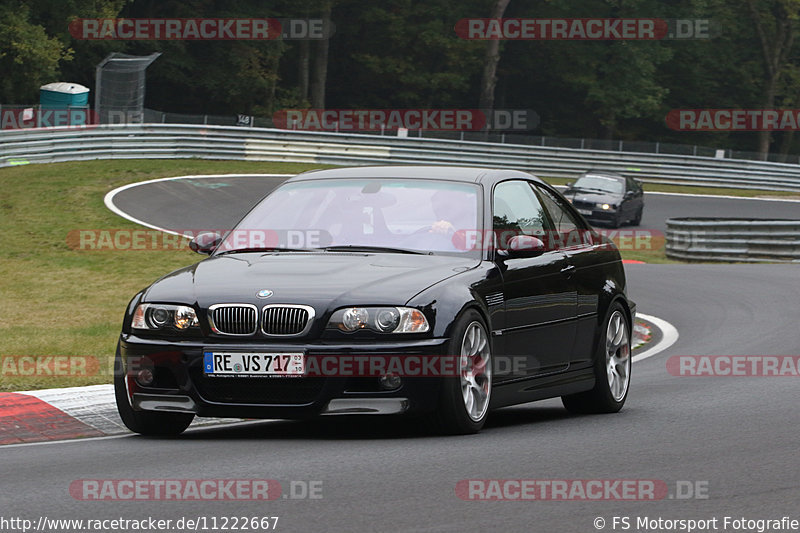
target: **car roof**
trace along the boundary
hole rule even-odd
[[[477,183],[495,182],[511,178],[521,178],[543,183],[539,178],[529,173],[519,170],[448,166],[387,165],[385,166],[366,166],[307,171],[292,178],[287,181],[296,181],[351,178],[398,178],[421,179],[438,179]]]

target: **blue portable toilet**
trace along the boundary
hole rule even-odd
[[[85,125],[88,121],[88,101],[90,89],[77,83],[57,82],[44,85],[40,87],[40,105],[42,109],[42,126],[66,126]]]

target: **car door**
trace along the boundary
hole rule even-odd
[[[594,348],[598,319],[599,296],[606,279],[603,263],[614,259],[613,255],[587,225],[574,213],[573,208],[551,189],[540,185],[535,188],[550,218],[558,236],[559,250],[566,256],[567,272],[571,285],[576,289],[576,318],[575,339],[570,357],[571,366],[581,366],[590,363]]]
[[[643,206],[644,202],[643,195],[643,190],[641,186],[637,181],[632,178],[627,178],[628,187],[632,192],[631,212],[633,218]]]
[[[511,180],[498,183],[493,190],[493,225],[499,250],[507,249],[509,237],[520,233],[541,238],[546,244],[544,252],[536,257],[502,257],[498,254],[497,259],[503,278],[505,327],[501,332],[507,356],[525,358],[524,375],[529,376],[567,369],[573,349],[572,345],[576,330],[577,293],[568,275],[568,260],[563,250],[547,248],[548,234],[551,230],[548,218],[530,182],[523,180]]]

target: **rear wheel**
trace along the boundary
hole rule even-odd
[[[172,436],[179,435],[190,425],[194,418],[194,414],[188,413],[157,412],[149,411],[135,411],[129,401],[125,385],[126,373],[118,347],[115,362],[115,373],[114,382],[116,403],[121,419],[127,428],[136,433],[151,436]]]
[[[486,420],[492,389],[492,370],[491,351],[488,330],[480,314],[473,310],[469,310],[460,317],[455,327],[453,336],[448,345],[448,354],[458,355],[460,372],[458,377],[444,377],[437,410],[432,414],[431,420],[436,430],[449,434],[467,434],[479,432]]]
[[[629,326],[624,310],[620,304],[614,303],[611,308],[602,328],[594,364],[595,386],[592,390],[562,397],[563,404],[571,413],[609,413],[618,412],[623,406],[627,397],[632,365]]]

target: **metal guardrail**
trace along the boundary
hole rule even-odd
[[[782,163],[661,154],[618,152],[424,138],[411,138],[323,132],[303,132],[272,129],[180,124],[145,124],[141,125],[102,125],[92,127],[0,131],[0,167],[21,164],[106,159],[170,158],[192,158],[298,162],[346,165],[382,164],[419,164],[481,166],[527,170],[544,177],[573,178],[588,169],[622,172],[649,183],[658,183],[782,191],[800,191],[800,166]]]
[[[674,218],[666,220],[666,254],[668,258],[693,261],[741,262],[788,261],[800,262],[800,220],[762,219]]]

